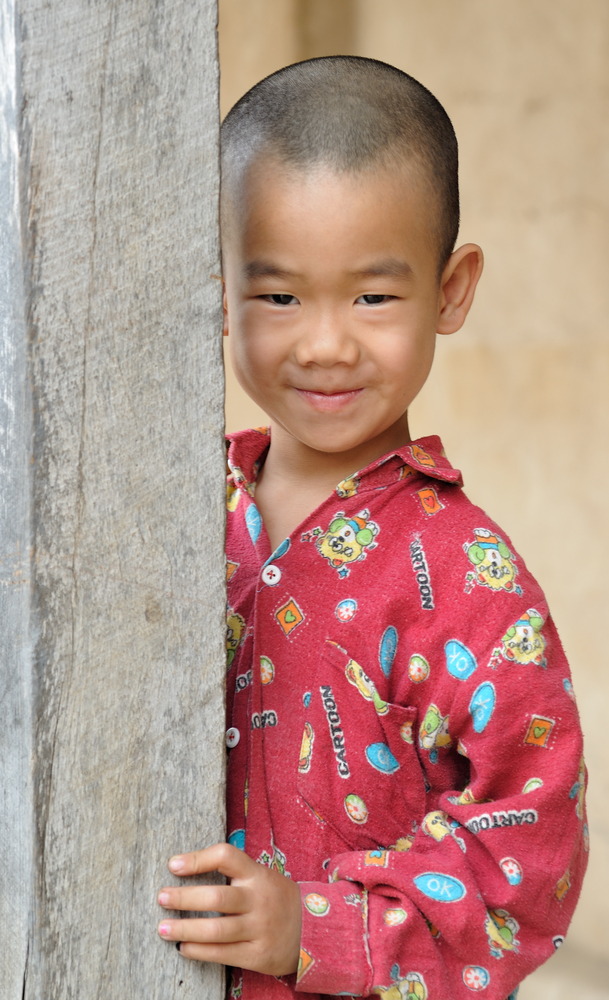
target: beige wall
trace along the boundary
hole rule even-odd
[[[609,308],[609,113],[609,5],[603,0],[442,0],[247,0],[219,0],[223,110],[260,77],[295,59],[338,52],[371,56],[391,62],[423,81],[445,105],[454,122],[461,148],[463,221],[461,239],[479,241],[486,254],[485,274],[467,327],[454,338],[440,339],[433,376],[412,409],[413,434],[440,432],[452,461],[463,469],[468,490],[508,531],[547,591],[571,661],[585,731],[591,782],[589,805],[592,848],[589,876],[567,946],[522,991],[521,1000],[609,997],[609,965],[605,956],[609,918],[609,771],[603,735],[609,701],[602,626],[608,600],[600,588],[608,556],[609,348],[605,329]],[[264,420],[262,413],[243,399],[229,375],[227,421],[230,429]]]

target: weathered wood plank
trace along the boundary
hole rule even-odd
[[[164,860],[172,852],[223,837],[223,490],[222,396],[217,233],[217,75],[214,2],[19,0],[16,13],[17,88],[23,101],[17,119],[21,169],[21,209],[25,300],[12,337],[23,331],[12,384],[24,415],[26,376],[32,388],[34,455],[28,453],[27,421],[19,427],[15,479],[29,526],[21,529],[20,545],[32,541],[32,608],[21,586],[14,648],[25,664],[13,711],[21,731],[8,748],[14,783],[22,782],[31,742],[33,766],[29,800],[9,818],[0,844],[8,845],[16,825],[25,842],[22,874],[7,913],[22,913],[19,946],[8,977],[10,999],[220,997],[219,970],[188,963],[156,936],[155,890],[168,879]],[[14,682],[15,664],[4,663],[5,684]],[[7,21],[12,17],[10,2],[1,0]]]
[[[0,1],[0,775],[0,982],[10,1000],[18,994],[27,960],[29,923],[33,895],[32,834],[32,803],[29,780],[32,734],[31,725],[30,666],[31,662],[29,552],[29,443],[30,431],[28,389],[26,378],[26,329],[18,177],[18,104],[13,0]]]

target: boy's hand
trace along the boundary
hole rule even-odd
[[[231,880],[229,885],[198,885],[163,888],[159,894],[158,902],[168,909],[184,911],[215,911],[223,915],[202,918],[164,919],[159,926],[159,934],[166,940],[180,943],[180,953],[192,959],[223,964],[276,976],[296,972],[299,956],[301,921],[301,905],[298,885],[288,878],[254,861],[242,851],[225,842],[170,859],[168,867],[176,876],[198,875],[217,871]]]

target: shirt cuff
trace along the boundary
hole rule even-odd
[[[302,922],[300,956],[295,988],[297,992],[362,996],[367,994],[367,984],[370,980],[370,968],[367,951],[367,893],[353,882],[343,880],[332,883],[299,883],[302,907]]]

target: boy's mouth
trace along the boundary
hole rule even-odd
[[[342,389],[334,391],[312,390],[301,388],[296,388],[297,393],[316,409],[328,412],[336,411],[347,405],[357,398],[363,390],[362,388],[346,389]]]

